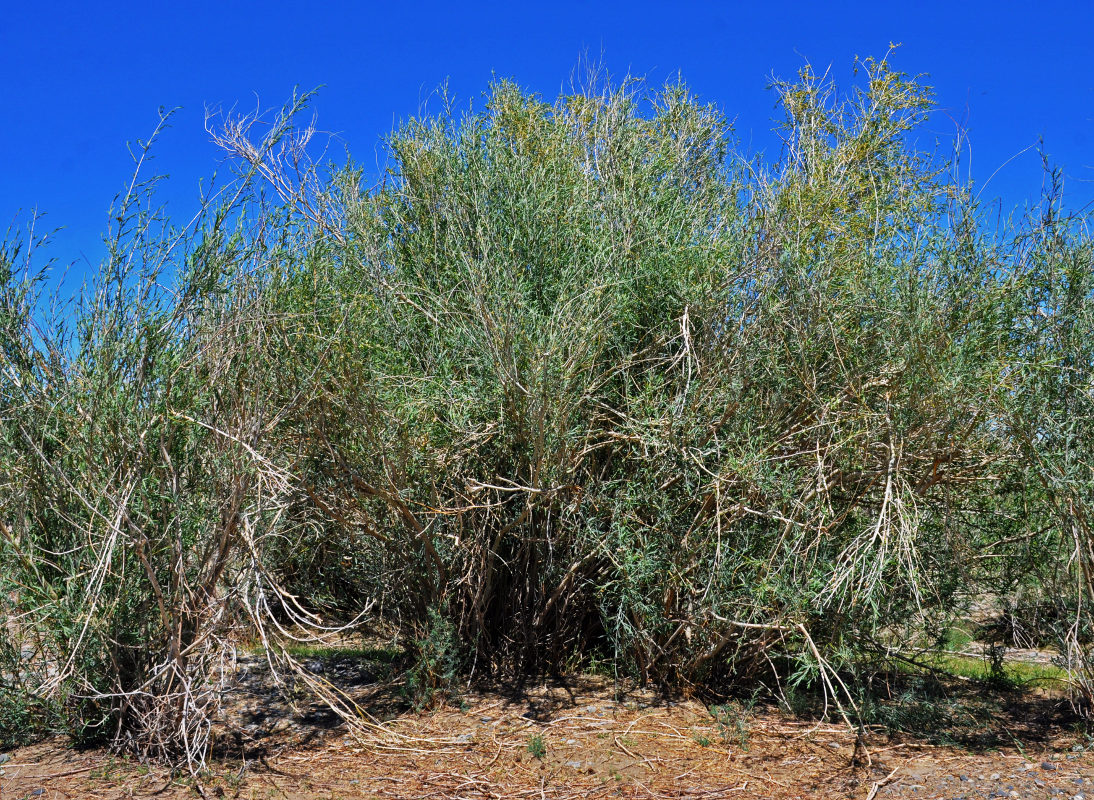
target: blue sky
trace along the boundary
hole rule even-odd
[[[565,86],[583,54],[600,60],[616,78],[630,72],[660,84],[678,73],[703,98],[717,103],[734,122],[744,148],[771,152],[775,97],[767,88],[773,75],[791,79],[805,60],[849,83],[854,56],[884,55],[892,41],[902,44],[891,63],[907,73],[928,73],[941,107],[929,125],[930,135],[951,143],[959,125],[968,132],[963,167],[990,197],[1001,197],[1006,211],[1038,195],[1042,179],[1038,140],[1065,173],[1067,202],[1074,210],[1094,203],[1094,2],[800,3],[580,3],[258,3],[222,2],[8,4],[0,28],[0,76],[4,77],[0,123],[0,219],[6,228],[20,210],[44,212],[46,227],[62,227],[49,251],[62,264],[75,262],[72,278],[86,273],[102,254],[101,237],[110,203],[132,172],[126,143],[151,133],[160,107],[182,107],[156,150],[155,170],[171,176],[161,195],[172,214],[183,217],[195,209],[199,180],[219,169],[221,157],[203,129],[204,108],[278,107],[296,88],[324,87],[314,102],[320,128],[336,133],[358,163],[375,172],[382,138],[401,120],[419,113],[444,79],[459,100],[476,99],[496,74],[552,99]]]

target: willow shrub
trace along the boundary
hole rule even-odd
[[[1094,249],[1087,228],[1060,216],[1061,195],[1060,174],[1056,171],[1026,235],[1015,240],[1015,258],[1024,269],[1023,315],[1014,333],[1020,350],[1013,364],[1013,386],[1006,403],[1009,432],[1021,454],[1026,491],[1033,500],[1024,509],[1041,540],[1049,538],[1057,549],[1055,556],[1033,558],[1027,569],[1038,577],[1038,586],[1028,594],[1048,607],[1061,662],[1075,678],[1087,708],[1094,707],[1094,622],[1089,611],[1094,600],[1094,357]]]
[[[254,118],[230,119],[210,130],[239,166],[237,178],[191,227],[171,229],[138,182],[121,200],[108,258],[78,305],[54,316],[25,255],[5,246],[0,263],[0,543],[4,610],[0,723],[48,707],[66,727],[151,756],[203,760],[236,645],[257,637],[284,673],[309,681],[283,647],[290,637],[320,636],[331,617],[395,632],[415,655],[407,685],[423,699],[477,673],[506,677],[594,666],[676,690],[755,680],[812,684],[850,721],[859,679],[938,640],[953,617],[984,598],[1056,602],[1061,654],[1090,699],[1091,653],[1091,247],[1082,226],[1059,218],[1053,199],[1017,230],[994,228],[936,154],[916,149],[933,102],[927,87],[871,60],[849,94],[805,70],[797,82],[776,86],[785,113],[783,153],[772,163],[739,157],[727,119],[677,84],[653,93],[640,83],[575,92],[548,103],[505,81],[492,86],[483,108],[413,120],[391,135],[386,180],[365,192],[353,167],[331,171],[307,158],[312,128],[293,128],[298,100],[257,140]]]
[[[304,523],[285,514],[297,489],[284,450],[272,447],[270,435],[286,408],[308,396],[291,369],[273,369],[282,339],[300,321],[277,316],[269,301],[275,288],[320,244],[284,210],[265,208],[245,174],[218,203],[209,202],[190,228],[172,228],[154,201],[154,182],[138,175],[115,206],[106,259],[72,304],[53,315],[27,253],[5,252],[0,288],[0,410],[0,583],[4,604],[3,655],[13,651],[15,664],[0,675],[0,699],[17,680],[22,704],[55,709],[48,722],[81,738],[108,742],[146,757],[178,759],[200,766],[209,751],[221,692],[241,641],[263,633],[265,621],[292,617],[269,564]],[[6,727],[14,711],[0,713],[4,738],[30,734],[34,728]]]
[[[390,575],[382,594],[411,637],[434,643],[428,619],[446,619],[466,668],[554,669],[593,658],[625,673],[675,686],[763,674],[817,678],[838,703],[854,703],[835,674],[927,640],[978,595],[1003,589],[1003,578],[980,558],[998,542],[1031,537],[1013,509],[1029,497],[1020,472],[1025,461],[1006,423],[1021,346],[1015,335],[1034,311],[1023,298],[1032,277],[1005,233],[988,230],[965,188],[954,184],[939,159],[912,146],[932,103],[927,88],[871,60],[862,87],[845,97],[806,70],[798,83],[778,86],[786,113],[784,154],[775,165],[746,164],[734,155],[732,135],[723,117],[676,85],[648,96],[635,84],[543,102],[507,83],[495,85],[482,112],[413,121],[391,139],[391,174],[383,187],[345,210],[347,246],[355,255],[342,274],[368,317],[346,343],[366,379],[333,387],[324,419],[325,478],[368,526],[378,519],[387,554],[366,573]],[[1033,551],[1025,549],[998,562],[1013,567]]]

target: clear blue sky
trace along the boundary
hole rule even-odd
[[[984,195],[1001,197],[1008,209],[1038,195],[1041,183],[1040,157],[1032,151],[1006,162],[1043,137],[1048,154],[1066,171],[1068,205],[1077,209],[1094,202],[1094,2],[975,1],[871,3],[650,3],[639,0],[623,3],[379,3],[293,2],[7,3],[0,26],[0,74],[4,82],[0,109],[0,221],[6,227],[20,209],[45,211],[49,227],[64,226],[50,252],[63,263],[77,261],[74,278],[99,259],[108,206],[132,171],[125,142],[150,134],[160,106],[183,107],[157,150],[156,169],[172,176],[162,195],[179,217],[195,209],[199,178],[217,170],[220,155],[202,130],[205,107],[280,106],[296,87],[325,86],[315,103],[321,128],[337,133],[357,162],[375,170],[381,138],[400,120],[417,113],[443,79],[462,101],[477,97],[496,73],[552,99],[565,86],[582,53],[600,59],[613,75],[639,74],[659,84],[678,72],[703,98],[716,102],[735,122],[741,141],[752,150],[770,150],[774,97],[766,88],[772,75],[791,78],[806,59],[848,83],[854,56],[884,55],[892,41],[903,43],[892,63],[907,73],[928,73],[943,110],[931,121],[931,131],[946,141],[961,124],[968,132],[971,177],[987,187]]]

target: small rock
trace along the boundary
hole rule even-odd
[[[0,764],[4,764],[10,760],[10,755],[3,752],[0,756]]]
[[[836,750],[840,749],[840,746],[838,742],[829,742],[828,745],[831,749]]]
[[[1035,785],[1036,785],[1041,788],[1045,786],[1044,782],[1038,779],[1039,780],[1035,780]]]
[[[1071,747],[1072,752],[1083,752],[1085,748],[1084,747],[1084,746],[1080,744],[1077,744]]]
[[[583,762],[579,761],[567,761],[565,765],[575,770],[581,770],[583,766]]]
[[[473,741],[473,734],[469,733],[464,733],[456,737],[457,741],[461,743],[467,743]]]
[[[1000,778],[1000,774],[998,773],[994,773],[990,775],[990,780],[994,781],[998,781]]]
[[[1011,790],[1013,791],[1010,791],[1009,796],[1012,798],[1019,798],[1020,794],[1016,791]]]
[[[45,794],[45,790],[42,788],[37,788],[30,792],[30,796],[35,797],[40,796]]]
[[[1054,771],[1058,769],[1057,765],[1051,762],[1046,761],[1041,763],[1042,770],[1049,771]]]
[[[577,740],[573,739],[567,739],[563,742],[568,745],[572,745],[577,744]]]

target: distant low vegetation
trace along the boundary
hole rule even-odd
[[[407,684],[422,703],[472,677],[502,678],[593,670],[679,692],[746,687],[817,692],[831,713],[855,724],[872,677],[941,647],[956,623],[985,608],[1036,608],[1037,642],[1055,652],[1077,708],[1090,711],[1094,685],[1094,251],[1085,221],[1065,216],[1056,171],[1013,224],[997,221],[939,153],[922,149],[932,94],[921,82],[870,59],[845,93],[806,67],[796,82],[780,84],[783,150],[773,160],[743,157],[724,114],[679,85],[595,84],[547,103],[506,81],[493,84],[481,109],[411,120],[388,139],[388,172],[375,188],[363,188],[360,170],[311,160],[303,97],[261,128],[253,117],[210,124],[237,171],[191,225],[165,217],[143,168],[113,210],[108,255],[76,304],[58,305],[32,229],[10,233],[0,255],[0,746],[50,728],[157,758],[204,760],[222,679],[238,647],[264,645],[281,674],[294,675],[293,649],[339,623],[391,637],[408,652]]]

